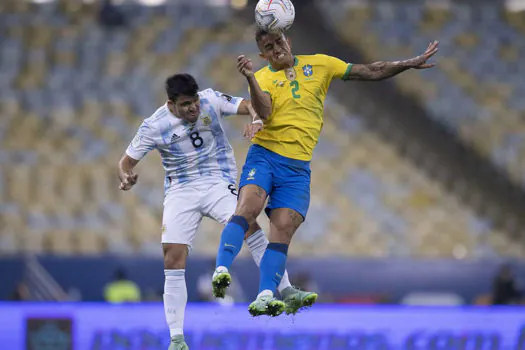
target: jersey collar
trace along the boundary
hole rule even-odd
[[[294,58],[294,67],[298,65],[298,61],[299,61],[296,55]],[[278,72],[270,65],[272,64],[268,64],[268,67],[271,72]]]

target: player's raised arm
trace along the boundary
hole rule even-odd
[[[249,86],[250,90],[251,102],[255,111],[259,117],[263,119],[267,119],[272,113],[272,101],[270,95],[262,90],[254,75],[252,61],[243,55],[238,57],[238,62],[237,67],[240,73],[244,75],[247,79]]]
[[[409,69],[427,69],[435,66],[435,64],[426,62],[438,51],[438,41],[432,41],[429,45],[425,52],[421,55],[405,60],[392,62],[384,61],[375,62],[370,64],[354,64],[347,77],[348,80],[355,80],[372,81],[383,80],[394,76]]]

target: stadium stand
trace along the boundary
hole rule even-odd
[[[160,220],[163,192],[163,174],[158,155],[149,155],[139,166],[139,186],[129,193],[119,193],[115,166],[142,119],[163,102],[163,80],[174,72],[185,71],[195,75],[201,85],[245,97],[245,83],[235,70],[235,58],[239,52],[256,56],[252,33],[232,18],[231,10],[183,1],[161,7],[123,6],[127,21],[125,27],[106,27],[99,24],[97,5],[64,1],[36,5],[14,1],[4,3],[0,16],[1,39],[0,50],[1,117],[0,186],[0,253],[49,252],[60,255],[113,253],[122,254],[136,253],[159,255]],[[482,257],[503,255],[522,256],[525,251],[424,174],[365,126],[361,116],[328,98],[324,131],[312,165],[312,202],[309,216],[290,251],[295,256],[344,256]],[[519,161],[519,155],[505,151],[506,142],[521,145],[519,137],[510,137],[520,127],[519,118],[525,107],[514,101],[524,84],[513,73],[489,65],[492,56],[469,55],[477,59],[467,63],[465,54],[447,59],[439,70],[396,80],[402,89],[418,95],[435,116],[489,154],[499,155],[517,180],[525,169]],[[413,47],[425,47],[426,36],[457,37],[456,41],[444,44],[444,50],[475,50],[480,38],[466,30],[454,21],[448,10],[428,10],[412,4],[401,11],[389,11],[388,3],[382,3],[374,13],[365,8],[349,8],[340,30],[351,40],[361,40],[361,48],[373,57],[390,57],[414,53]],[[195,243],[196,252],[205,255],[215,254],[221,228],[210,221],[205,221]],[[242,167],[248,144],[239,134],[244,121],[234,117],[226,125],[239,163]],[[478,74],[488,66],[493,69],[485,86],[489,93],[477,96],[463,84],[479,84]],[[496,41],[491,55],[501,54],[511,60],[516,49]],[[510,41],[515,30],[493,16],[488,18]],[[416,42],[406,35],[413,26],[422,26],[426,35]],[[496,94],[505,94],[509,104],[495,104]],[[423,80],[432,87],[425,91],[416,88]],[[357,37],[365,29],[371,29],[369,37]],[[322,236],[330,237],[320,247],[318,242]],[[422,25],[420,19],[433,18]],[[24,26],[9,26],[16,21]]]
[[[523,38],[525,18],[523,12],[513,12],[503,6],[503,2],[485,2],[465,3],[440,1],[436,2],[425,2],[407,1],[400,7],[389,1],[382,1],[375,3],[344,1],[339,2],[339,6],[323,6],[330,23],[334,23],[339,33],[371,59],[375,58],[394,59],[418,54],[434,39],[440,39],[440,52],[437,69],[409,75],[404,79],[396,79],[399,88],[420,100],[435,120],[446,126],[497,166],[507,172],[513,181],[521,187],[525,187],[525,167],[524,158],[525,140],[523,136],[524,127],[525,103],[522,97],[525,91],[525,84],[522,78],[525,73],[525,64],[519,58],[525,50]]]

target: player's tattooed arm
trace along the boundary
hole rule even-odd
[[[124,154],[119,162],[118,167],[118,175],[121,183],[119,188],[124,191],[131,189],[136,183],[138,179],[138,174],[133,172],[134,167],[138,164],[139,161],[134,159],[130,157],[126,154]]]
[[[370,64],[354,64],[348,77],[349,80],[383,80],[392,77],[409,69],[425,69],[434,67],[435,64],[426,62],[438,51],[439,41],[432,41],[429,45],[425,52],[421,55],[405,60],[392,62],[384,61],[375,62]]]
[[[255,111],[260,118],[264,120],[270,116],[272,112],[272,101],[270,95],[262,90],[254,75],[253,69],[253,65],[251,60],[243,55],[238,57],[237,63],[237,67],[240,73],[244,75],[248,82],[250,89],[251,103]]]

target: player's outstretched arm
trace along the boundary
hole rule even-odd
[[[394,76],[409,69],[425,69],[434,67],[435,64],[426,62],[437,52],[439,43],[438,41],[432,41],[429,45],[425,52],[421,55],[405,60],[392,62],[384,61],[375,62],[370,64],[354,64],[348,77],[349,80],[358,80],[371,81],[383,80]]]
[[[119,178],[121,183],[119,188],[124,191],[131,189],[136,183],[138,179],[138,174],[133,172],[134,167],[138,164],[139,161],[134,159],[130,157],[126,154],[124,154],[118,164],[118,172]]]
[[[271,115],[272,111],[272,101],[270,95],[262,90],[254,75],[252,61],[243,55],[238,57],[238,62],[237,67],[240,73],[244,75],[247,79],[250,89],[251,103],[257,114],[261,119],[267,119]]]
[[[254,109],[252,105],[250,100],[247,100],[243,99],[238,108],[237,114],[240,115],[250,115],[254,120],[257,116],[257,114]]]

